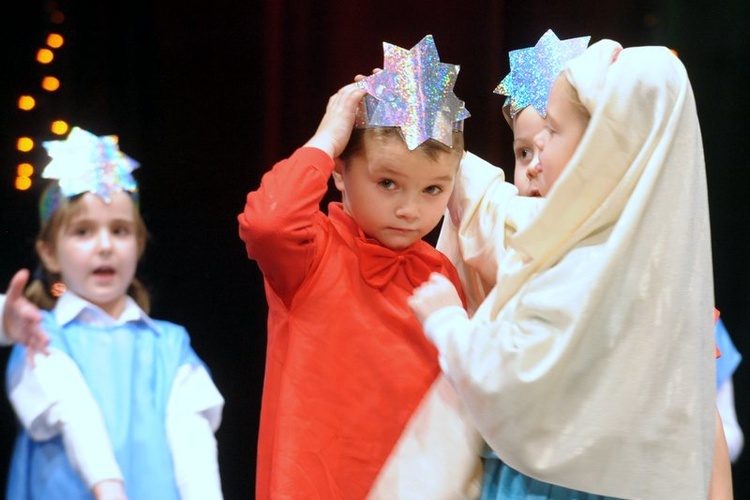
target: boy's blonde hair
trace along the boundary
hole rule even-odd
[[[82,194],[69,198],[61,197],[64,199],[47,220],[42,222],[36,240],[37,248],[40,243],[46,244],[53,251],[56,247],[58,235],[82,209],[80,202]],[[42,309],[51,310],[57,302],[57,297],[52,291],[52,286],[61,280],[60,274],[48,271],[40,261],[34,278],[25,291],[25,296],[32,302]],[[138,252],[139,260],[144,253],[148,234],[147,229],[137,204],[134,200],[133,211]],[[147,288],[135,277],[128,289],[128,293],[144,311],[148,314],[150,310],[150,299]],[[53,189],[58,186],[51,184],[42,195],[42,200]]]

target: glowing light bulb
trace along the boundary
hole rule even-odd
[[[61,47],[63,45],[64,41],[63,37],[56,33],[50,33],[47,38],[47,45],[52,48],[56,49]]]
[[[17,177],[15,181],[15,188],[18,190],[23,191],[28,190],[31,186],[32,182],[30,178],[26,177]]]
[[[63,120],[56,120],[51,123],[50,128],[51,132],[57,135],[63,135],[67,133],[69,129],[68,123]]]
[[[60,85],[60,81],[56,77],[50,76],[45,76],[42,81],[42,85],[41,85],[43,89],[51,92],[59,89]]]
[[[17,142],[17,147],[18,151],[27,152],[32,150],[34,146],[34,142],[31,138],[27,137],[20,137]]]
[[[37,53],[36,59],[39,63],[44,64],[48,64],[53,61],[54,57],[54,53],[50,49],[46,48],[41,48]]]
[[[34,172],[33,166],[29,163],[25,162],[18,165],[17,170],[17,175],[20,177],[31,177]]]
[[[35,99],[31,96],[27,95],[23,95],[19,97],[18,104],[18,108],[22,110],[27,111],[31,110],[35,107],[36,103]]]

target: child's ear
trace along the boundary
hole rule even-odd
[[[37,253],[39,256],[45,269],[51,273],[60,274],[61,272],[59,264],[55,250],[47,243],[43,241],[37,241],[35,245]]]
[[[343,179],[342,172],[344,168],[344,163],[339,157],[334,160],[335,164],[332,174],[335,186],[340,192],[344,193],[344,184]]]

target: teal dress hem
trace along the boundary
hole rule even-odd
[[[484,467],[481,500],[619,500],[614,497],[598,495],[575,490],[534,479],[504,464],[493,452],[482,457]]]

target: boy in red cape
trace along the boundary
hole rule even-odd
[[[248,195],[244,212],[239,215],[240,232],[249,256],[263,271],[269,308],[266,368],[258,448],[256,498],[270,498],[454,498],[463,494],[478,461],[479,441],[460,414],[455,395],[440,374],[436,350],[424,336],[406,301],[415,287],[425,281],[432,271],[444,274],[459,288],[461,283],[450,261],[422,239],[440,222],[450,196],[463,151],[462,121],[469,114],[453,92],[458,66],[440,63],[431,35],[409,50],[386,44],[384,70],[341,89],[329,100],[326,112],[314,136],[305,145],[264,175],[260,187]],[[329,204],[327,215],[318,208],[332,174],[343,201]]]

